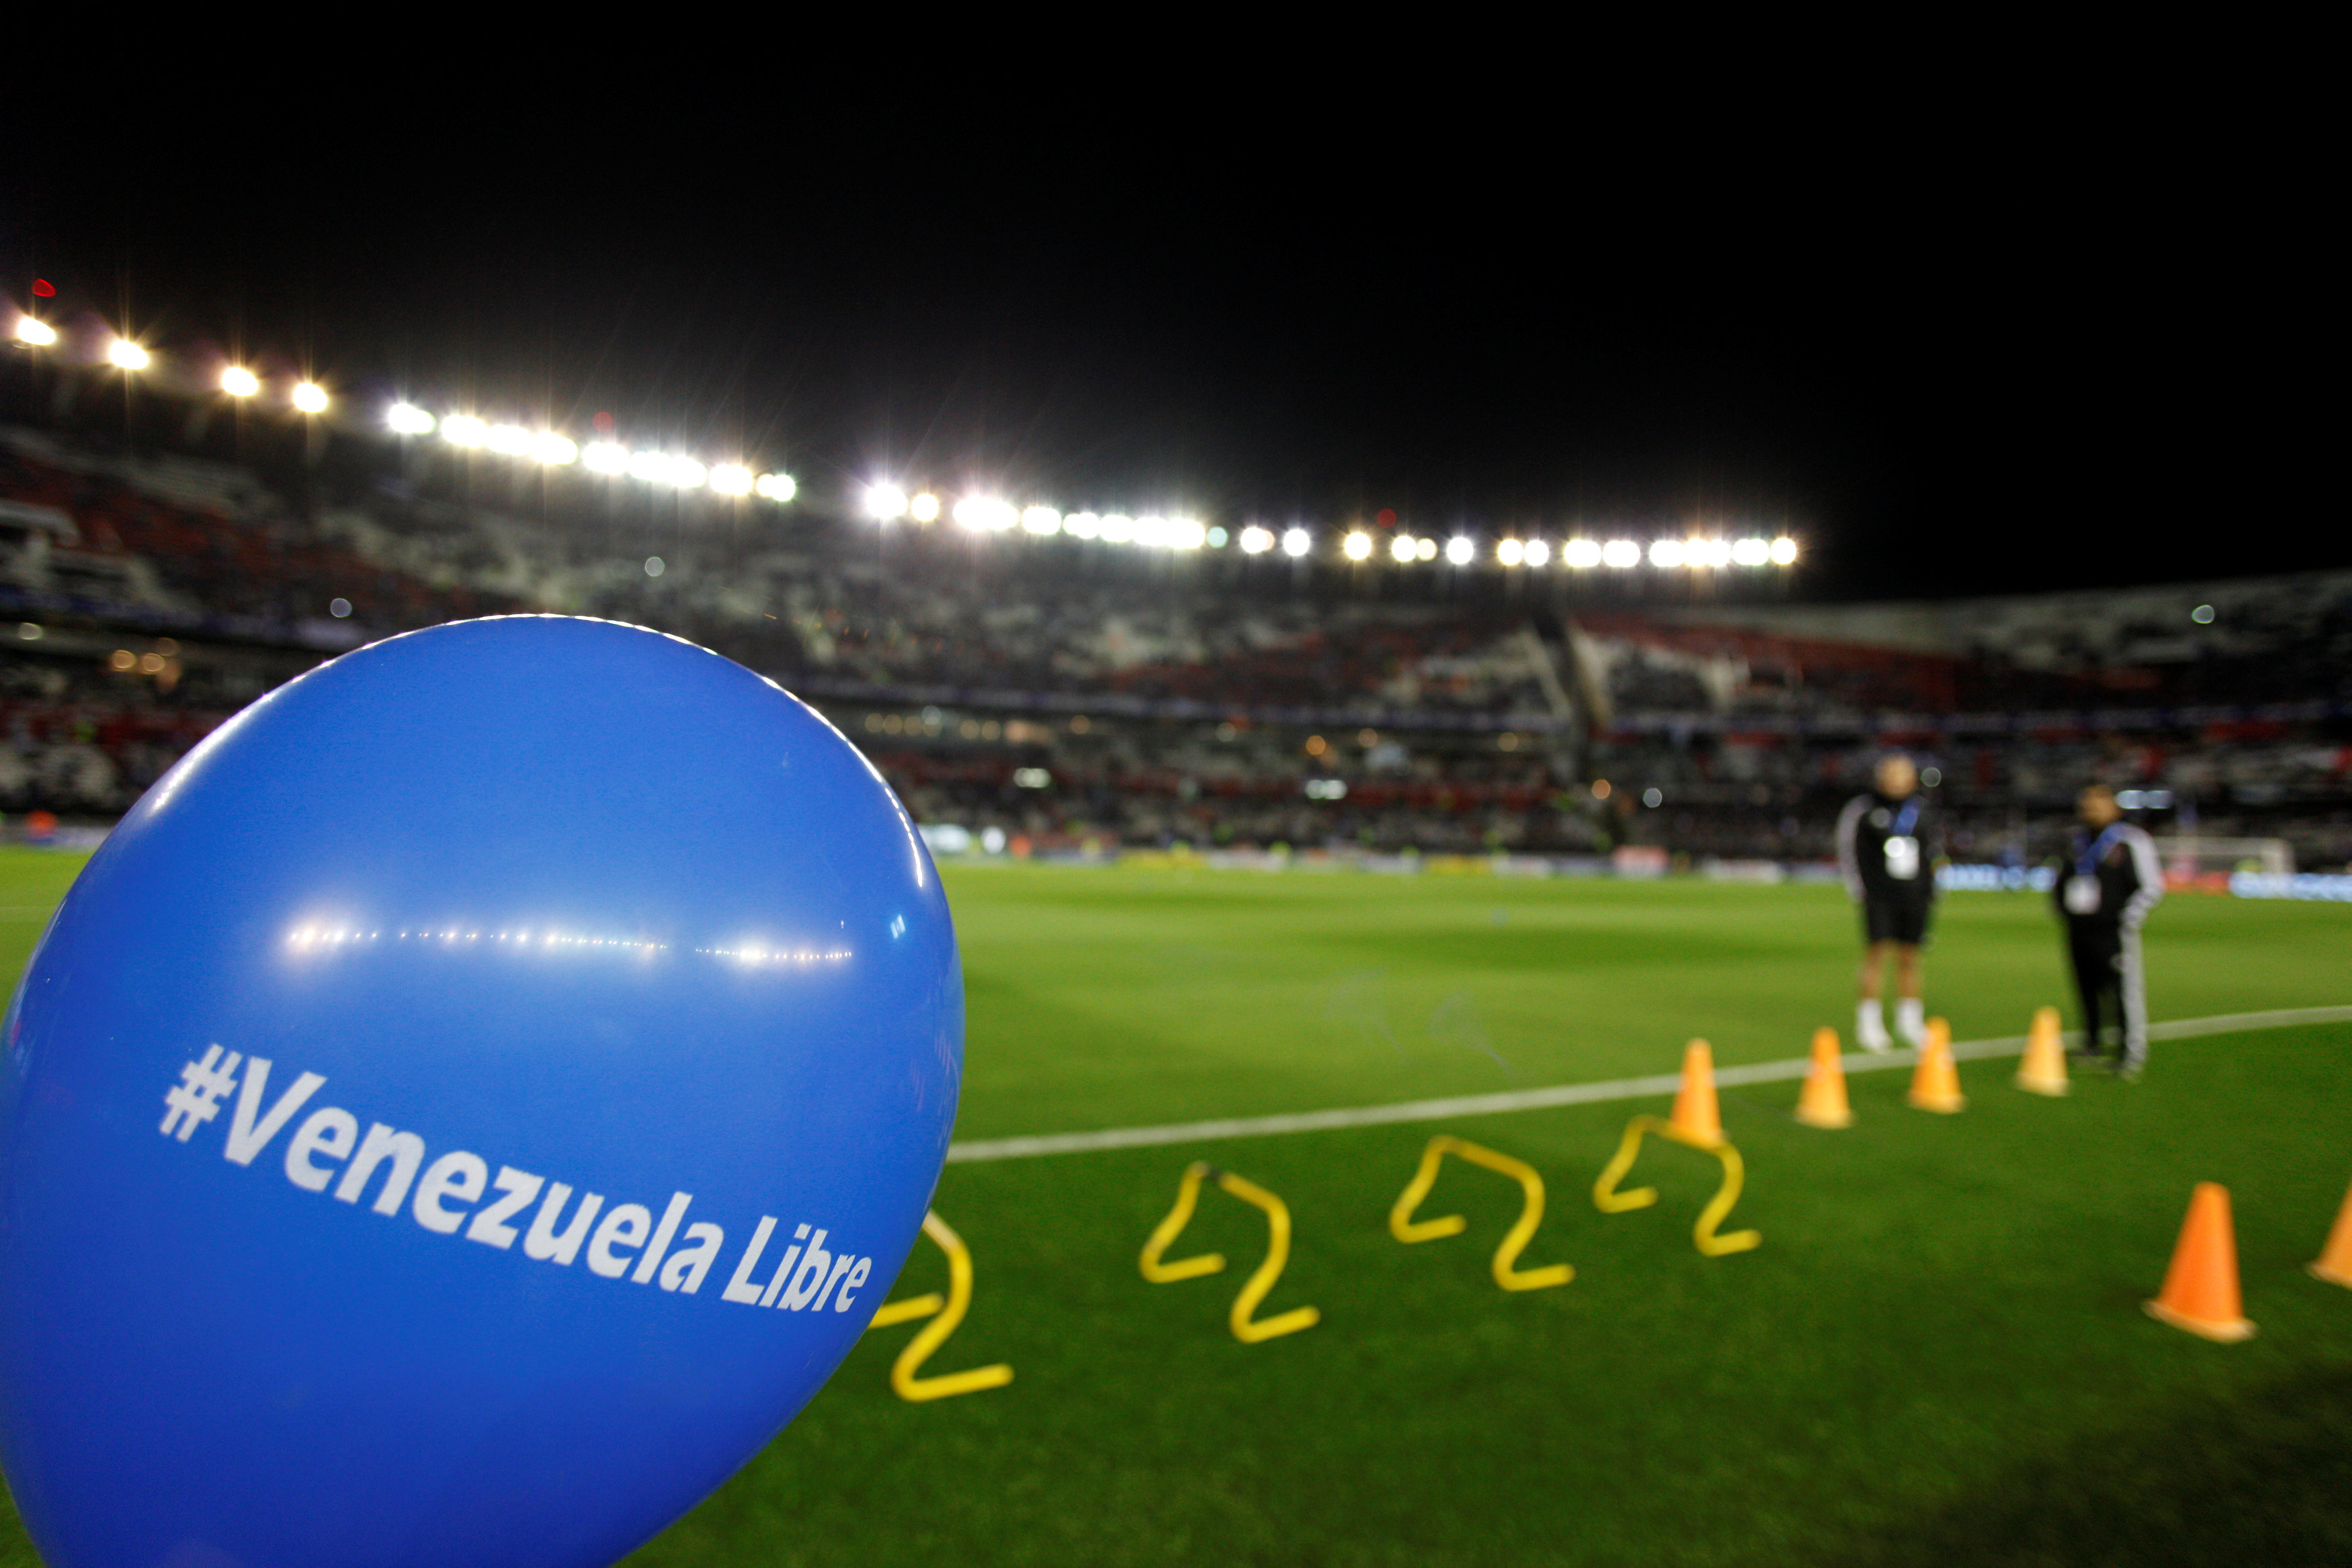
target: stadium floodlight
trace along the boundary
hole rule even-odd
[[[386,425],[396,434],[406,435],[419,435],[428,434],[435,428],[436,422],[431,413],[404,401],[394,404],[386,414]]]
[[[145,349],[128,339],[117,338],[110,343],[107,353],[108,360],[117,367],[126,370],[138,370],[146,368],[151,362],[151,356]]]
[[[793,476],[780,472],[761,474],[753,482],[753,490],[762,497],[779,504],[790,503],[797,496],[797,481]]]
[[[1100,520],[1100,538],[1108,542],[1125,543],[1133,540],[1136,536],[1136,525],[1133,519],[1122,514],[1106,514]]]
[[[1343,540],[1343,553],[1349,560],[1360,561],[1367,559],[1372,552],[1372,541],[1368,535],[1360,530],[1349,532]]]
[[[1276,541],[1271,531],[1259,525],[1250,525],[1242,530],[1239,542],[1244,552],[1250,555],[1262,554],[1272,549]]]
[[[1762,538],[1750,537],[1739,539],[1730,546],[1731,559],[1742,567],[1756,567],[1765,565],[1769,560],[1769,543]]]
[[[1648,552],[1649,560],[1654,567],[1664,569],[1679,568],[1685,564],[1685,553],[1684,541],[1669,538],[1653,540]]]
[[[667,455],[657,452],[647,451],[635,454],[630,460],[626,472],[633,477],[649,483],[659,482],[667,478],[669,472],[669,461]]]
[[[1409,562],[1416,559],[1417,549],[1417,541],[1410,536],[1400,534],[1391,541],[1391,553],[1393,559],[1400,562]]]
[[[1601,550],[1601,562],[1610,569],[1623,570],[1633,568],[1639,564],[1642,553],[1639,545],[1633,540],[1616,539],[1606,542]]]
[[[1134,542],[1140,546],[1150,548],[1165,548],[1170,542],[1170,526],[1167,519],[1156,514],[1146,514],[1135,518],[1133,535]]]
[[[940,514],[940,503],[937,496],[928,493],[919,493],[911,497],[908,506],[909,516],[918,523],[929,523],[936,520]]]
[[[533,440],[531,433],[517,425],[503,423],[488,427],[483,444],[491,451],[502,455],[520,456],[530,455]]]
[[[867,486],[863,497],[864,508],[866,516],[877,521],[890,521],[906,516],[909,503],[905,492],[891,485],[878,484]]]
[[[1706,541],[1704,564],[1709,568],[1717,570],[1729,566],[1732,561],[1732,546],[1729,541],[1719,538]]]
[[[1475,549],[1474,541],[1466,536],[1456,536],[1449,539],[1445,547],[1445,557],[1449,563],[1457,567],[1469,565],[1475,558]]]
[[[1282,537],[1282,546],[1286,554],[1295,559],[1306,556],[1311,549],[1311,537],[1307,530],[1302,528],[1293,528],[1286,531]]]
[[[1423,562],[1433,560],[1438,553],[1438,547],[1434,538],[1423,538],[1417,542],[1416,550],[1417,558]]]
[[[675,457],[670,460],[667,482],[677,488],[691,489],[703,487],[710,473],[705,465],[689,457]]]
[[[1602,552],[1600,545],[1594,540],[1579,538],[1565,542],[1561,548],[1562,563],[1574,570],[1589,570],[1601,564]]]
[[[1189,518],[1178,518],[1169,521],[1166,538],[1171,548],[1184,550],[1199,549],[1206,544],[1208,536],[1207,528],[1197,520]]]
[[[16,322],[15,335],[19,341],[33,346],[49,346],[56,343],[58,337],[56,329],[45,322],[30,315],[21,315]]]
[[[1496,559],[1499,564],[1507,568],[1517,568],[1523,561],[1526,548],[1520,539],[1507,538],[1497,542],[1496,549]]]
[[[530,455],[543,465],[569,465],[579,460],[580,449],[572,441],[556,433],[546,432],[537,434],[532,440]]]
[[[325,412],[330,402],[329,395],[322,387],[312,382],[305,381],[295,385],[289,398],[296,409],[307,414],[318,414]]]
[[[1102,532],[1102,517],[1089,511],[1082,511],[1069,515],[1063,519],[1062,527],[1065,533],[1080,539],[1094,539]]]
[[[1783,536],[1773,540],[1769,549],[1769,557],[1773,563],[1785,566],[1794,563],[1798,557],[1798,545],[1793,538]]]
[[[1024,508],[1021,515],[1021,523],[1025,531],[1037,536],[1052,536],[1061,531],[1063,519],[1060,513],[1051,506],[1036,505]]]
[[[1523,558],[1526,565],[1530,568],[1541,568],[1547,565],[1550,558],[1550,549],[1548,544],[1539,538],[1527,541]]]
[[[231,396],[242,398],[256,394],[260,389],[259,380],[250,370],[241,366],[232,365],[222,370],[219,379],[220,389]]]
[[[627,472],[632,465],[633,456],[625,447],[612,442],[590,443],[583,452],[583,462],[593,471],[604,474],[620,474]]]
[[[444,439],[453,444],[469,448],[482,446],[488,438],[488,427],[479,417],[467,414],[454,414],[443,419],[440,428]]]
[[[739,464],[727,464],[713,466],[709,473],[709,487],[719,494],[733,497],[740,497],[751,494],[755,481],[752,470]]]

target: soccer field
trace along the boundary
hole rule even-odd
[[[2352,1177],[2352,1024],[2299,1025],[2158,1041],[2142,1083],[2084,1074],[2063,1101],[2015,1092],[2006,1060],[1962,1063],[1969,1109],[1947,1118],[1908,1109],[1898,1071],[1853,1076],[1854,1128],[1822,1133],[1792,1123],[1793,1081],[1725,1089],[1723,1121],[1748,1169],[1731,1225],[1762,1231],[1758,1250],[1711,1260],[1691,1247],[1690,1223],[1718,1174],[1706,1156],[1651,1143],[1635,1176],[1662,1188],[1657,1207],[1603,1217],[1589,1195],[1628,1117],[1664,1097],[1327,1131],[950,1165],[935,1206],[970,1245],[978,1281],[970,1315],[925,1373],[1010,1362],[1010,1387],[912,1406],[889,1392],[889,1364],[917,1325],[875,1331],[772,1448],[633,1563],[2315,1563],[2352,1557],[2352,1293],[2305,1275]],[[1360,1106],[1670,1073],[1695,1034],[1727,1065],[1800,1057],[1817,1024],[1850,1030],[1853,916],[1835,887],[949,865],[970,1003],[961,1142]],[[2176,897],[2148,926],[2151,1013],[2160,1020],[2352,1003],[2352,907]],[[1947,899],[1929,965],[1929,1005],[1962,1040],[2021,1034],[2034,1006],[2064,1000],[2057,938],[2042,898],[1987,893]],[[1234,1261],[1219,1276],[1147,1285],[1135,1258],[1193,1157],[1233,1170],[1281,1195],[1297,1226],[1290,1262],[1262,1312],[1318,1306],[1319,1325],[1254,1346],[1225,1332],[1225,1308],[1265,1247],[1261,1216],[1211,1190],[1174,1256],[1215,1248]],[[1531,1162],[1549,1185],[1549,1208],[1521,1265],[1573,1264],[1566,1287],[1506,1294],[1486,1265],[1520,1198],[1502,1178],[1449,1161],[1423,1213],[1467,1215],[1467,1235],[1407,1248],[1385,1222],[1429,1135],[1444,1130]],[[2252,1343],[2214,1346],[2144,1317],[2196,1180],[2231,1186]],[[0,941],[16,973],[79,859],[0,850]],[[898,1297],[945,1287],[941,1255],[920,1241]],[[9,1517],[0,1563],[34,1561]]]

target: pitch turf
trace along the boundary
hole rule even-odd
[[[971,1316],[926,1371],[1010,1361],[1012,1387],[915,1406],[889,1394],[888,1364],[914,1326],[876,1332],[770,1449],[632,1563],[1712,1563],[2318,1562],[2352,1559],[2352,1294],[2305,1276],[2352,1170],[2352,1025],[2160,1042],[2145,1082],[2084,1078],[2063,1102],[2017,1093],[2002,1062],[1964,1064],[1970,1109],[1947,1119],[1906,1108],[1901,1072],[1854,1077],[1855,1129],[1821,1134],[1789,1121],[1794,1082],[1725,1092],[1724,1120],[1749,1170],[1734,1224],[1763,1230],[1758,1251],[1708,1260],[1688,1240],[1714,1165],[1675,1146],[1644,1152],[1659,1207],[1603,1218],[1588,1188],[1638,1103],[948,1167],[936,1205],[971,1245],[979,1282]],[[1672,1071],[1685,1037],[1706,1034],[1724,1063],[1798,1056],[1816,1023],[1847,1024],[1853,919],[1835,889],[1006,867],[947,869],[967,967],[971,1035],[962,1139],[1256,1114]],[[2152,1012],[2162,1019],[2352,1001],[2352,909],[2179,897],[2160,908],[2148,936]],[[2033,1005],[2062,998],[2055,942],[2040,899],[1973,894],[1947,900],[1928,988],[1959,1039],[2020,1033]],[[1224,1275],[1157,1287],[1138,1278],[1134,1255],[1194,1155],[1248,1175],[1288,1200],[1297,1239],[1267,1312],[1316,1304],[1320,1326],[1253,1347],[1224,1333],[1224,1308],[1264,1246],[1259,1216],[1213,1192],[1187,1237],[1235,1260]],[[1549,1210],[1522,1264],[1573,1263],[1568,1287],[1506,1296],[1485,1266],[1518,1199],[1499,1177],[1449,1164],[1426,1211],[1466,1213],[1469,1234],[1408,1249],[1389,1238],[1384,1218],[1430,1133],[1449,1130],[1533,1162],[1549,1183]],[[2144,1318],[2194,1180],[2231,1186],[2252,1343],[2214,1347]],[[0,852],[0,942],[19,964],[77,864],[65,857]],[[943,1281],[939,1253],[920,1242],[901,1296]],[[0,1563],[32,1561],[10,1525]]]

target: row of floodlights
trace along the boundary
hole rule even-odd
[[[797,496],[797,482],[784,473],[757,473],[740,463],[725,463],[708,466],[691,457],[654,451],[634,451],[612,441],[594,441],[583,447],[560,434],[487,422],[472,414],[456,413],[437,418],[426,410],[403,401],[387,411],[386,424],[398,435],[416,437],[438,433],[443,440],[460,448],[483,450],[553,465],[579,464],[594,473],[630,477],[682,490],[707,488],[732,497],[754,494],[781,504]]]
[[[130,338],[117,337],[108,342],[104,357],[108,362],[128,372],[150,369],[153,358],[149,350]],[[264,389],[257,374],[244,366],[229,365],[219,373],[220,390],[239,399],[258,395]],[[19,315],[14,334],[19,342],[37,348],[53,347],[59,340],[55,327],[27,313]],[[292,386],[287,397],[293,407],[307,414],[322,413],[331,401],[322,386],[305,379]]]
[[[797,495],[797,482],[787,473],[756,473],[740,463],[707,465],[690,457],[652,451],[633,452],[616,443],[599,441],[583,447],[560,434],[484,421],[477,416],[458,413],[441,417],[403,401],[387,411],[386,424],[396,435],[423,436],[437,431],[451,445],[532,460],[555,467],[578,463],[597,474],[622,475],[681,490],[707,488],[726,496],[757,495],[781,504]],[[106,361],[127,372],[148,370],[154,361],[151,351],[131,339],[117,336],[106,345]],[[260,377],[245,366],[231,364],[220,370],[218,390],[238,400],[256,396],[264,390]],[[332,401],[323,386],[305,379],[292,386],[287,399],[298,412],[313,416],[328,412]],[[56,345],[58,329],[26,312],[17,318],[14,334],[19,342],[39,349]]]
[[[1244,554],[1263,555],[1278,548],[1286,557],[1305,558],[1314,547],[1311,533],[1299,526],[1276,532],[1255,523],[1241,528],[1237,536],[1187,517],[1084,511],[1066,514],[1043,504],[1022,507],[987,496],[969,496],[956,501],[948,511],[956,523],[975,533],[1003,533],[1016,528],[1042,538],[1055,535],[1183,550],[1238,544]],[[1785,535],[1775,538],[1659,538],[1644,546],[1632,539],[1569,538],[1557,548],[1559,561],[1571,569],[1631,569],[1646,560],[1660,569],[1790,566],[1799,558],[1798,542]],[[892,485],[875,485],[866,491],[864,509],[869,517],[885,523],[905,518],[929,524],[941,516],[942,501],[929,491],[911,495]],[[1398,563],[1432,562],[1442,557],[1456,567],[1472,566],[1479,556],[1476,540],[1459,534],[1444,541],[1401,533],[1389,540],[1388,554]],[[1492,558],[1502,567],[1543,569],[1555,556],[1554,547],[1541,538],[1505,538],[1495,542]],[[1344,536],[1341,553],[1352,562],[1371,559],[1376,549],[1372,535],[1357,529]]]

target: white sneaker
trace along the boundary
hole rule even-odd
[[[1906,998],[1898,1003],[1895,1033],[1906,1046],[1916,1049],[1924,1045],[1926,1037],[1923,1002],[1916,999]]]
[[[1880,1004],[1874,1001],[1863,1001],[1857,1007],[1856,1040],[1864,1051],[1874,1053],[1883,1053],[1890,1050],[1891,1042],[1885,1030]]]

